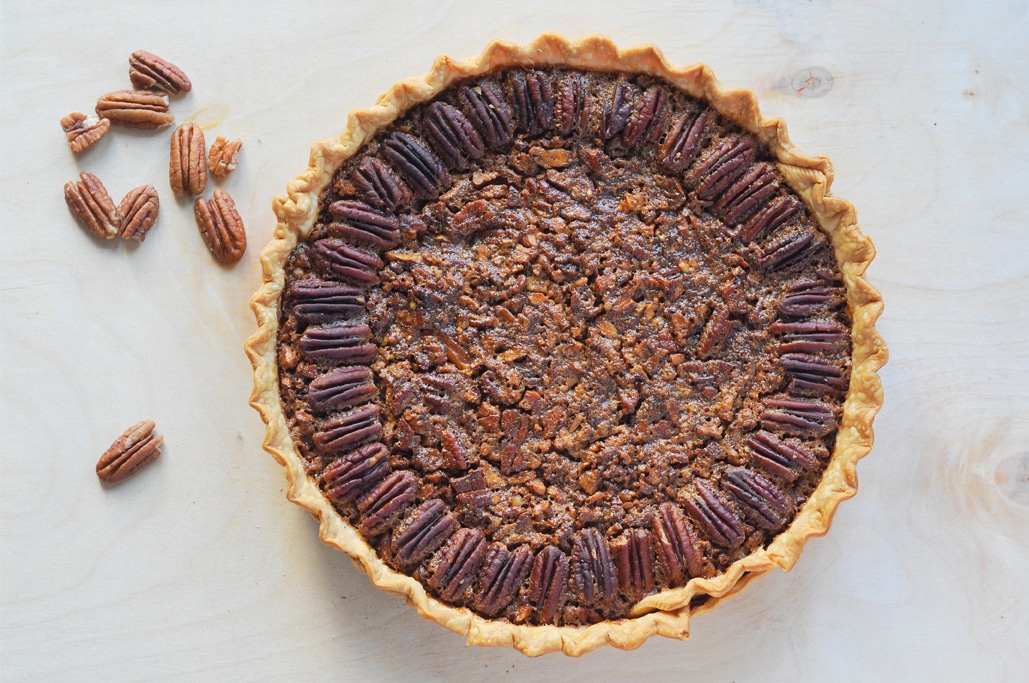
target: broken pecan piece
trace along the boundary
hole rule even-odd
[[[383,262],[375,255],[349,245],[339,239],[327,238],[316,241],[312,249],[314,263],[324,272],[335,275],[360,286],[372,286],[379,282],[378,272],[383,266]]]
[[[335,417],[325,422],[320,430],[313,434],[312,439],[320,452],[325,453],[335,453],[353,448],[365,440],[376,438],[380,435],[382,427],[378,419],[380,409],[375,405],[367,405],[353,412]]]
[[[371,370],[363,366],[351,366],[337,369],[318,377],[309,385],[309,399],[311,407],[320,411],[332,411],[352,407],[366,403],[376,395],[377,391],[371,379]]]
[[[329,232],[334,236],[344,237],[373,246],[387,249],[396,246],[400,240],[400,222],[395,216],[381,212],[362,202],[349,200],[339,200],[331,204],[329,208],[331,215],[346,222],[329,224]]]
[[[485,554],[486,542],[482,532],[478,529],[460,528],[449,540],[440,553],[440,559],[434,572],[428,583],[429,587],[437,592],[443,600],[453,603],[459,602],[473,582]]]
[[[153,129],[166,127],[174,121],[174,116],[168,113],[168,99],[166,95],[143,90],[120,90],[107,93],[98,99],[95,110],[98,117],[108,119],[111,124],[134,128]]]
[[[357,507],[363,518],[358,529],[367,537],[375,536],[387,530],[399,515],[414,501],[419,481],[412,472],[405,470],[390,474],[371,490],[357,500]]]
[[[242,145],[242,139],[227,140],[224,136],[218,136],[211,145],[208,152],[207,165],[211,174],[217,178],[223,178],[236,169],[239,162],[239,156]]]
[[[291,284],[290,292],[297,302],[293,308],[294,314],[300,319],[308,323],[326,323],[348,319],[364,311],[365,301],[363,290],[355,286],[324,280],[302,280]]]
[[[741,544],[745,538],[742,523],[730,506],[717,492],[712,483],[703,479],[697,479],[694,484],[699,495],[686,497],[683,504],[689,514],[705,532],[712,543],[727,548],[732,548]]]
[[[426,145],[413,136],[406,133],[397,132],[392,134],[382,144],[383,153],[387,159],[405,180],[415,196],[427,200],[437,199],[440,193],[450,185],[451,181],[445,165]]]
[[[441,499],[430,499],[421,504],[397,530],[392,540],[392,548],[399,563],[403,565],[413,565],[421,562],[442,546],[459,527],[457,520],[446,512],[447,506]]]
[[[476,129],[460,110],[451,105],[441,102],[434,102],[426,108],[424,121],[433,145],[447,166],[453,169],[466,170],[469,166],[469,160],[481,159],[485,151],[485,145]]]
[[[385,445],[380,442],[374,442],[362,446],[342,456],[325,467],[321,475],[327,498],[340,505],[349,504],[368,491],[388,475],[390,471],[389,452]]]
[[[72,212],[82,225],[94,236],[101,239],[111,239],[117,236],[122,217],[103,184],[93,173],[81,172],[79,181],[66,183],[64,187],[65,200]]]
[[[207,185],[207,171],[204,134],[200,126],[194,123],[183,123],[173,132],[170,145],[169,177],[171,188],[177,196],[194,196],[202,194]]]
[[[531,570],[533,557],[531,549],[528,545],[521,545],[511,553],[501,543],[494,543],[489,546],[483,561],[480,584],[474,603],[475,609],[486,616],[495,616],[512,601]]]
[[[680,585],[690,578],[703,575],[705,568],[703,557],[693,533],[680,508],[671,502],[666,502],[661,504],[653,518],[653,530],[656,549],[671,583],[675,585]]]
[[[299,342],[299,348],[304,355],[313,360],[323,360],[353,364],[368,364],[376,357],[377,347],[368,342],[371,332],[367,325],[359,325],[334,325],[319,327],[307,327]]]
[[[380,209],[394,211],[408,204],[412,199],[411,191],[390,166],[376,157],[366,156],[359,161],[355,170],[351,177],[351,182],[365,202]]]
[[[494,148],[506,145],[511,142],[514,132],[510,110],[496,84],[490,81],[482,81],[477,88],[466,87],[461,92],[461,99],[469,119],[473,125],[479,132],[488,146]]]
[[[80,112],[74,112],[61,119],[61,126],[66,134],[67,140],[72,151],[77,154],[90,147],[106,135],[111,125],[109,119],[97,117],[92,117]]]
[[[603,536],[596,528],[589,527],[580,531],[575,537],[571,560],[573,579],[579,598],[583,604],[590,606],[610,603],[616,597],[617,581],[617,570],[611,558],[608,546]]]
[[[135,239],[139,242],[143,242],[147,233],[156,221],[159,211],[159,198],[156,189],[151,184],[131,189],[122,200],[117,210],[122,217],[119,233],[119,237],[126,239]]]
[[[610,547],[617,570],[619,589],[629,600],[635,602],[652,590],[654,586],[653,557],[653,546],[650,532],[643,529],[631,528],[610,543]]]
[[[818,463],[816,456],[799,444],[784,442],[772,433],[764,430],[759,430],[745,439],[745,444],[752,451],[751,462],[764,471],[788,482],[794,482],[801,472],[812,470]]]
[[[774,484],[759,474],[744,468],[735,468],[728,471],[725,477],[724,487],[738,502],[745,516],[761,528],[771,531],[776,531],[781,528],[793,510],[793,505]]]
[[[156,424],[148,419],[129,427],[103,454],[96,465],[96,474],[104,483],[115,483],[126,478],[152,462],[159,456],[163,438],[152,434]]]
[[[233,201],[230,195],[222,189],[215,189],[212,200],[209,201],[199,196],[194,203],[194,216],[205,244],[219,262],[227,264],[238,262],[246,251],[246,237],[245,228]]]
[[[673,125],[667,136],[658,156],[660,167],[667,172],[673,174],[681,173],[690,166],[699,148],[708,115],[708,109],[684,115]]]
[[[555,546],[549,544],[536,555],[529,579],[528,592],[529,599],[537,611],[538,619],[542,623],[551,623],[561,605],[566,583],[569,557]]]
[[[135,89],[142,90],[152,89],[171,94],[177,94],[191,91],[191,81],[182,70],[173,64],[162,58],[143,50],[136,50],[129,58],[129,77]]]
[[[734,324],[729,318],[730,312],[727,305],[719,303],[712,312],[700,336],[696,352],[699,359],[706,360],[722,348],[726,343],[734,330]]]

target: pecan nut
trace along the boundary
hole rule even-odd
[[[215,189],[211,202],[199,196],[194,203],[194,213],[196,222],[206,245],[219,262],[230,264],[240,261],[246,249],[246,237],[245,228],[233,201],[230,195],[222,189]]]
[[[77,154],[90,147],[106,135],[110,128],[111,123],[108,119],[92,116],[79,112],[74,112],[61,119],[61,126],[65,133],[70,147],[73,153]]]
[[[538,136],[551,128],[554,108],[554,101],[548,77],[539,72],[533,71],[526,73],[516,72],[512,74],[511,83],[514,102],[518,120],[519,128],[526,131],[530,136]]]
[[[103,184],[96,176],[88,172],[81,172],[79,181],[66,183],[64,187],[65,200],[72,212],[82,225],[94,236],[101,239],[112,239],[118,235],[122,217]]]
[[[688,496],[683,500],[683,504],[689,514],[705,532],[713,544],[728,548],[732,548],[741,544],[745,537],[742,522],[730,506],[715,489],[713,484],[706,480],[699,479],[694,483],[699,496]]]
[[[734,468],[727,473],[725,479],[725,488],[739,504],[745,516],[759,527],[771,531],[776,531],[783,526],[785,520],[793,511],[792,502],[771,482],[760,474],[744,468]]]
[[[541,623],[551,623],[560,607],[566,583],[569,559],[567,555],[555,546],[549,545],[542,549],[535,558],[529,580],[528,595],[530,600],[535,607]]]
[[[364,311],[365,301],[363,291],[355,286],[322,280],[303,280],[291,284],[290,293],[297,302],[293,308],[294,314],[302,321],[315,324],[328,323],[343,319],[348,319]]]
[[[378,272],[383,266],[383,262],[375,255],[351,246],[338,239],[332,238],[326,238],[315,242],[312,252],[314,263],[326,273],[337,276],[360,286],[373,286],[379,282]]]
[[[377,391],[371,380],[371,370],[363,365],[340,368],[320,376],[311,383],[309,389],[309,400],[313,409],[327,412],[352,407],[366,403],[376,395]]]
[[[103,454],[96,465],[97,476],[105,483],[115,483],[133,474],[153,461],[159,456],[163,437],[154,435],[155,422],[148,420],[144,420],[127,429]]]
[[[798,444],[785,442],[770,432],[764,430],[760,430],[747,437],[745,443],[752,453],[751,462],[765,472],[779,477],[788,482],[794,482],[801,472],[809,471],[817,465],[818,461],[815,455],[806,448]]]
[[[799,435],[824,436],[835,430],[837,425],[836,419],[831,407],[819,401],[800,398],[785,397],[765,399],[766,408],[772,408],[763,412],[759,418],[764,429]]]
[[[836,307],[843,303],[845,296],[840,283],[811,278],[803,278],[790,285],[786,294],[777,306],[778,311],[783,315],[790,317],[802,317],[809,316],[819,311]]]
[[[490,81],[482,81],[477,88],[466,87],[461,91],[461,98],[470,122],[479,132],[487,145],[494,148],[506,145],[513,139],[514,129],[510,111],[497,85]]]
[[[617,570],[610,556],[608,545],[599,531],[591,526],[579,532],[574,540],[571,562],[574,583],[580,599],[586,606],[601,605],[612,602],[616,596],[617,584]]]
[[[627,125],[633,109],[633,101],[635,100],[636,90],[624,81],[620,81],[617,85],[611,101],[605,104],[603,114],[602,133],[604,140],[609,140],[622,131]]]
[[[98,99],[95,110],[98,117],[109,119],[111,124],[134,128],[153,129],[166,127],[174,121],[174,116],[168,112],[169,105],[167,96],[145,90],[119,90],[104,95]]]
[[[119,205],[117,211],[122,217],[119,236],[124,239],[135,239],[139,242],[143,242],[147,233],[153,226],[157,218],[159,210],[159,198],[156,190],[151,184],[134,188],[127,193]]]
[[[351,177],[351,182],[365,202],[380,209],[392,211],[407,205],[411,200],[412,196],[411,191],[388,164],[376,157],[366,156],[359,161],[355,170]]]
[[[725,304],[719,303],[712,312],[701,334],[696,352],[698,358],[705,360],[725,346],[735,327],[734,323],[729,318],[730,310]]]
[[[508,551],[502,544],[494,543],[489,546],[483,562],[480,586],[474,604],[475,609],[486,616],[495,616],[512,601],[531,570],[533,559],[532,551],[528,545],[521,545],[513,552]]]
[[[705,575],[705,563],[697,541],[691,528],[680,508],[672,503],[666,502],[660,505],[657,513],[653,518],[653,533],[658,554],[671,583],[675,585],[680,585],[690,578]]]
[[[450,177],[445,164],[423,142],[411,135],[397,132],[391,135],[382,145],[383,154],[405,180],[415,196],[423,199],[432,200],[436,199],[442,191],[450,185]]]
[[[227,140],[224,136],[218,136],[211,145],[208,152],[207,166],[211,174],[217,178],[223,178],[236,169],[239,162],[239,156],[242,145],[242,139]]]
[[[398,561],[403,565],[410,565],[420,563],[444,544],[459,527],[457,520],[449,514],[444,514],[448,506],[440,499],[431,499],[424,502],[397,531],[392,542],[392,547]]]
[[[392,473],[380,482],[377,486],[357,500],[357,507],[363,518],[359,528],[366,537],[375,536],[387,530],[399,515],[414,501],[419,481],[412,472],[404,470]]]
[[[819,395],[836,394],[847,388],[847,379],[840,368],[816,356],[804,353],[786,353],[781,356],[782,367],[792,379],[788,392],[793,395]]]
[[[651,534],[648,530],[632,528],[609,544],[617,570],[619,589],[621,593],[634,602],[651,591],[654,586],[653,555],[653,547]]]
[[[823,320],[789,322],[775,321],[769,327],[770,331],[781,336],[782,340],[779,346],[780,353],[812,353],[837,350],[847,342],[846,328],[836,320]]]
[[[709,111],[705,109],[699,113],[687,114],[683,116],[672,126],[660,151],[659,156],[661,168],[667,172],[674,174],[682,173],[692,162],[700,146]]]
[[[307,327],[299,342],[299,348],[304,355],[313,360],[324,360],[354,364],[368,364],[376,357],[377,347],[368,342],[371,332],[367,325],[359,325],[333,325],[321,327]]]
[[[177,94],[191,91],[191,81],[180,68],[160,57],[143,50],[137,50],[129,57],[129,76],[134,88],[141,90],[157,90],[171,94]]]
[[[485,555],[486,543],[482,532],[478,529],[460,528],[451,538],[440,552],[440,559],[435,571],[428,582],[429,587],[438,592],[443,600],[454,603],[460,601],[472,583]]]
[[[435,102],[427,107],[425,114],[425,124],[433,145],[447,166],[454,169],[465,170],[469,167],[469,160],[481,159],[485,151],[485,146],[478,132],[464,114],[454,106],[440,102]]]
[[[362,446],[342,456],[327,466],[322,473],[322,481],[327,497],[335,503],[342,505],[351,503],[375,486],[390,473],[389,452],[385,445],[380,442],[374,442]]]
[[[203,193],[207,182],[207,168],[205,160],[205,141],[202,129],[196,123],[185,123],[176,128],[171,138],[171,148],[169,168],[169,177],[172,190],[178,196],[195,196]]]
[[[756,155],[757,149],[755,140],[749,135],[728,137],[702,161],[698,165],[695,171],[695,178],[701,179],[697,189],[697,194],[701,199],[712,200],[728,189],[748,170]]]
[[[726,225],[735,226],[748,217],[775,194],[780,188],[773,167],[769,164],[762,162],[753,165],[750,170],[724,191],[712,205],[713,209],[722,214]]]
[[[810,229],[802,229],[784,234],[779,237],[771,239],[765,246],[757,259],[757,263],[760,268],[768,270],[778,270],[798,263],[810,256],[821,243],[816,237],[814,230]]]
[[[378,419],[379,409],[376,405],[367,405],[356,411],[333,418],[325,422],[320,429],[313,434],[312,438],[319,451],[323,453],[335,453],[353,448],[367,440],[378,438],[381,433],[382,426]]]
[[[791,196],[783,196],[771,204],[763,208],[747,221],[743,228],[741,235],[742,239],[746,241],[757,240],[774,231],[802,213],[803,207],[802,202]],[[734,224],[730,219],[735,213],[726,218],[727,222]]]
[[[623,142],[626,148],[632,148],[642,141],[654,143],[659,140],[664,128],[669,106],[669,95],[667,90],[660,86],[655,85],[648,88],[639,99],[630,116],[623,132]]]
[[[386,249],[396,246],[400,240],[400,222],[395,216],[383,213],[362,202],[347,200],[338,200],[329,206],[330,214],[346,222],[329,224],[330,234]]]

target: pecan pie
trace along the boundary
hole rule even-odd
[[[873,326],[881,310],[880,296],[862,277],[874,251],[848,203],[830,196],[831,165],[791,147],[781,121],[761,119],[751,93],[722,90],[705,66],[672,69],[652,47],[621,51],[600,37],[572,43],[548,34],[527,47],[496,43],[468,64],[441,59],[426,80],[396,85],[375,107],[355,113],[341,138],[314,146],[310,168],[274,203],[280,224],[264,253],[265,283],[252,302],[261,328],[247,345],[257,378],[252,402],[269,425],[265,446],[286,468],[292,499],[321,518],[321,538],[351,555],[378,587],[401,594],[422,614],[480,644],[510,645],[530,655],[558,650],[575,655],[605,643],[631,649],[653,634],[687,638],[690,614],[709,608],[773,567],[792,568],[807,538],[825,533],[838,502],[856,492],[855,462],[872,446],[871,419],[882,403],[877,372],[887,353]]]

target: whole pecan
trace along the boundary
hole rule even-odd
[[[229,140],[222,136],[218,136],[211,145],[208,152],[207,167],[211,174],[217,178],[223,178],[236,169],[239,162],[239,156],[242,145],[242,139]]]
[[[174,121],[174,116],[168,112],[168,99],[166,95],[143,90],[120,90],[108,93],[99,98],[95,110],[98,117],[107,119],[114,125],[146,129],[154,129],[166,127]]]
[[[306,329],[299,342],[299,348],[304,355],[313,360],[325,360],[344,363],[357,364],[368,364],[376,357],[377,347],[368,342],[371,332],[367,325],[348,325],[312,326]]]
[[[122,217],[119,236],[124,239],[135,239],[139,242],[143,242],[147,233],[155,223],[159,210],[159,196],[153,185],[143,185],[129,191],[122,200],[117,210]]]
[[[358,163],[354,172],[351,177],[351,182],[365,202],[378,208],[392,211],[405,206],[411,201],[412,196],[410,188],[404,183],[388,164],[376,157],[364,156]]]
[[[424,121],[433,145],[447,166],[453,169],[466,170],[469,166],[469,160],[481,159],[485,151],[485,145],[476,129],[460,110],[449,104],[441,102],[434,102],[426,108]]]
[[[222,263],[231,264],[240,260],[246,249],[246,237],[245,228],[233,201],[230,195],[222,189],[215,189],[211,202],[199,196],[194,203],[195,219],[205,243],[217,260]]]
[[[514,131],[510,110],[496,84],[491,81],[482,81],[477,88],[466,87],[461,92],[461,99],[468,118],[490,148],[505,146],[512,141]]]
[[[705,569],[704,559],[690,525],[686,520],[680,508],[671,502],[666,502],[661,504],[653,518],[654,545],[672,585],[680,585],[690,578],[704,575]]]
[[[389,450],[380,442],[372,442],[347,453],[331,463],[322,472],[322,481],[327,497],[334,502],[341,505],[351,503],[375,486],[390,473]]]
[[[406,133],[397,132],[392,134],[382,144],[383,154],[405,180],[415,196],[423,199],[432,200],[438,198],[440,192],[449,187],[451,180],[445,165],[426,145],[417,138]]]
[[[170,148],[169,178],[172,190],[178,196],[195,196],[203,193],[207,182],[207,172],[204,135],[200,126],[194,123],[186,123],[179,126],[172,134]]]
[[[72,151],[77,154],[90,147],[106,135],[110,128],[110,122],[107,118],[92,117],[80,112],[74,112],[61,119],[61,126],[66,134],[67,140]]]
[[[403,565],[417,564],[437,550],[460,526],[455,518],[446,513],[447,505],[440,499],[429,499],[419,506],[397,530],[392,541],[392,548],[399,563]]]
[[[454,603],[459,602],[473,582],[485,555],[486,543],[482,532],[477,529],[461,528],[453,534],[439,554],[440,558],[435,570],[428,582],[429,587],[437,592],[443,600]]]
[[[312,250],[313,260],[320,269],[328,274],[340,277],[360,286],[372,286],[379,282],[378,272],[383,266],[383,262],[375,255],[349,245],[341,240],[333,238],[325,238],[315,242]]]
[[[296,302],[293,308],[294,314],[304,322],[318,324],[348,319],[364,311],[365,301],[363,290],[354,286],[331,281],[319,280],[302,280],[293,283],[290,287],[290,293]]]
[[[401,513],[414,501],[419,481],[412,472],[405,470],[392,473],[380,482],[377,486],[357,500],[357,506],[362,518],[359,530],[367,537],[375,536],[387,530]]]
[[[610,550],[617,568],[619,589],[628,599],[635,602],[652,590],[654,586],[653,555],[653,546],[650,532],[643,529],[631,528],[610,543]]]
[[[369,368],[362,366],[352,366],[337,369],[316,378],[309,386],[309,400],[313,409],[326,412],[360,405],[368,402],[378,393],[371,379],[372,375]]]
[[[687,114],[678,119],[676,123],[672,126],[658,155],[660,167],[668,173],[676,174],[681,173],[690,166],[700,146],[708,115],[708,111],[705,107],[702,111]]]
[[[344,237],[373,246],[387,249],[396,246],[400,240],[400,222],[395,216],[381,212],[362,202],[349,200],[340,200],[330,204],[329,212],[343,222],[329,224],[329,233],[335,236]]]
[[[818,463],[816,456],[800,444],[784,442],[772,433],[764,430],[759,430],[745,439],[745,444],[751,451],[751,462],[764,471],[788,482],[794,482],[801,472],[812,470]]]
[[[115,483],[133,474],[159,457],[163,437],[154,435],[155,422],[148,420],[144,420],[128,428],[101,456],[96,466],[96,474],[104,483]]]
[[[745,538],[742,523],[728,503],[716,491],[712,483],[703,479],[697,479],[694,484],[699,495],[686,497],[683,504],[689,514],[705,532],[713,544],[728,548],[732,548],[741,544]]]
[[[320,429],[313,434],[312,438],[319,451],[323,453],[335,453],[348,450],[367,440],[378,438],[382,430],[382,426],[378,419],[380,409],[375,405],[367,405],[353,412],[337,416],[325,422]]]
[[[827,405],[817,400],[791,397],[765,399],[766,410],[760,416],[762,427],[771,431],[777,431],[804,436],[825,436],[836,429],[837,423],[832,409]]]
[[[603,536],[596,528],[589,527],[580,531],[575,537],[571,559],[572,577],[580,600],[587,606],[602,605],[611,602],[616,597],[617,581],[617,570],[611,558],[608,546]]]
[[[745,468],[734,468],[726,473],[724,487],[738,502],[746,517],[760,527],[770,531],[776,531],[781,528],[793,510],[792,502],[771,482],[761,475]]]
[[[561,604],[566,583],[569,557],[554,545],[547,545],[537,554],[529,577],[528,596],[537,612],[540,623],[551,623],[556,615]]]
[[[714,308],[699,338],[696,354],[698,358],[705,360],[709,358],[718,351],[725,346],[734,329],[734,324],[729,318],[730,312],[728,307],[723,303],[719,303]]]
[[[489,546],[483,562],[479,588],[473,605],[478,612],[491,617],[497,614],[513,600],[531,570],[533,559],[532,551],[528,545],[521,545],[512,552],[499,543],[494,543]]]
[[[129,57],[129,76],[134,87],[140,90],[152,89],[172,94],[191,91],[191,81],[180,68],[160,57],[143,50],[137,50]]]
[[[101,239],[111,239],[117,237],[122,217],[103,184],[96,176],[88,172],[81,172],[79,181],[66,183],[64,187],[65,200],[72,212],[82,225],[94,236]]]

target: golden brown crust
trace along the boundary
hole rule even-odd
[[[606,643],[622,649],[635,649],[653,634],[687,639],[691,614],[707,611],[772,568],[792,569],[807,539],[827,532],[838,503],[856,494],[856,462],[872,448],[872,419],[882,404],[882,387],[876,371],[887,361],[887,349],[873,325],[883,309],[881,296],[863,277],[875,251],[870,239],[859,230],[853,205],[829,194],[834,172],[827,157],[805,155],[791,145],[782,120],[762,118],[752,92],[723,89],[706,66],[672,67],[654,46],[620,49],[599,35],[572,42],[547,33],[527,45],[492,42],[478,58],[459,62],[441,56],[424,79],[410,79],[397,84],[372,107],[352,113],[341,137],[313,145],[308,169],[288,184],[286,197],[277,197],[272,204],[279,221],[273,239],[260,255],[265,282],[250,302],[260,328],[245,344],[256,374],[251,403],[268,425],[263,445],[286,469],[289,499],[312,512],[320,521],[321,540],[347,553],[379,588],[403,596],[421,615],[467,637],[468,644],[510,646],[530,656],[559,651],[575,657]],[[833,455],[820,484],[788,528],[764,548],[734,563],[720,576],[692,579],[687,585],[644,598],[633,610],[633,618],[581,627],[523,626],[480,617],[467,609],[448,606],[429,596],[417,580],[389,569],[357,532],[336,511],[306,474],[291,439],[279,401],[276,349],[278,302],[285,275],[283,265],[299,239],[311,229],[316,219],[319,194],[329,185],[333,172],[377,132],[413,105],[430,99],[457,80],[507,66],[560,64],[599,70],[640,72],[660,76],[702,100],[759,138],[770,150],[787,180],[800,195],[832,242],[845,281],[853,327],[853,365],[851,383]],[[709,597],[691,608],[691,601],[704,595]]]

